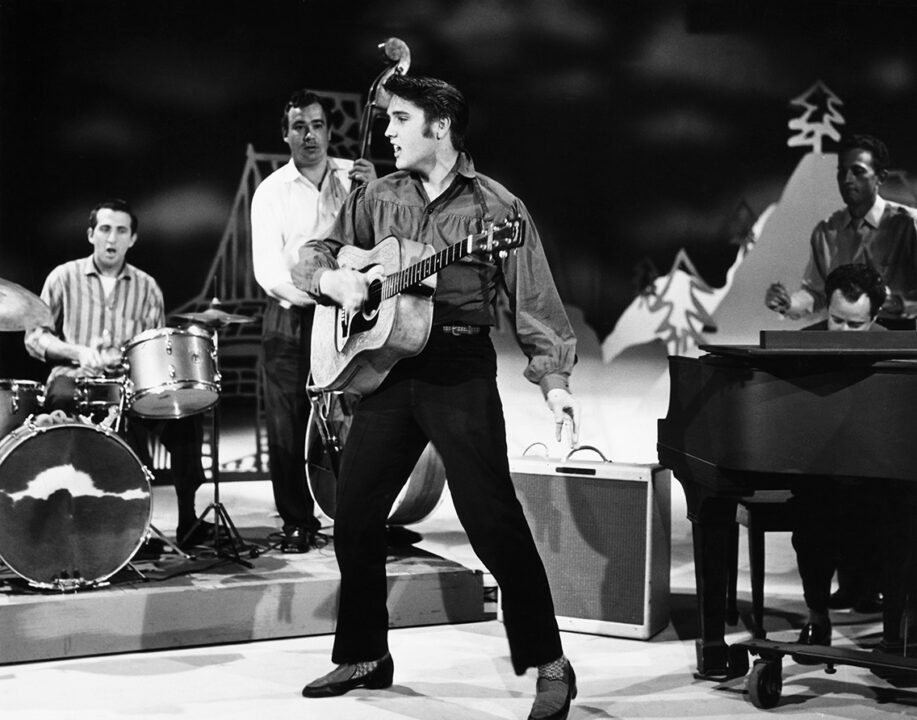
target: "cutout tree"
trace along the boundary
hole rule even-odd
[[[828,137],[836,142],[840,140],[841,135],[835,126],[844,124],[845,120],[837,108],[844,103],[821,80],[817,80],[807,91],[790,101],[791,105],[800,106],[804,111],[801,116],[790,120],[788,124],[789,129],[798,131],[796,135],[791,136],[788,141],[789,147],[804,146],[811,146],[814,153],[822,155],[822,137]]]

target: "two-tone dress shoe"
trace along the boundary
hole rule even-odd
[[[316,698],[338,696],[357,688],[364,687],[368,689],[383,689],[392,686],[394,666],[392,656],[388,652],[371,671],[363,674],[358,674],[358,664],[349,664],[339,665],[335,670],[305,686],[302,691],[303,696],[309,698]]]
[[[571,701],[577,694],[576,676],[571,663],[567,660],[564,667],[563,679],[549,679],[538,677],[536,684],[536,696],[528,720],[565,720],[568,715]]]

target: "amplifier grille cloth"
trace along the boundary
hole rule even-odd
[[[565,617],[585,618],[640,625],[644,622],[647,545],[646,508],[648,487],[646,483],[603,478],[551,476],[513,473],[514,484],[545,566],[554,598],[556,615]]]

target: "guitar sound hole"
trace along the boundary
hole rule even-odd
[[[363,305],[363,314],[364,318],[369,319],[375,316],[381,304],[382,286],[382,281],[377,279],[370,282],[369,286],[367,299]]]

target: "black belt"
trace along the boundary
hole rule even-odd
[[[443,325],[435,326],[439,331],[445,334],[457,336],[464,335],[472,335],[487,334],[489,331],[489,326],[480,326],[460,324]]]

